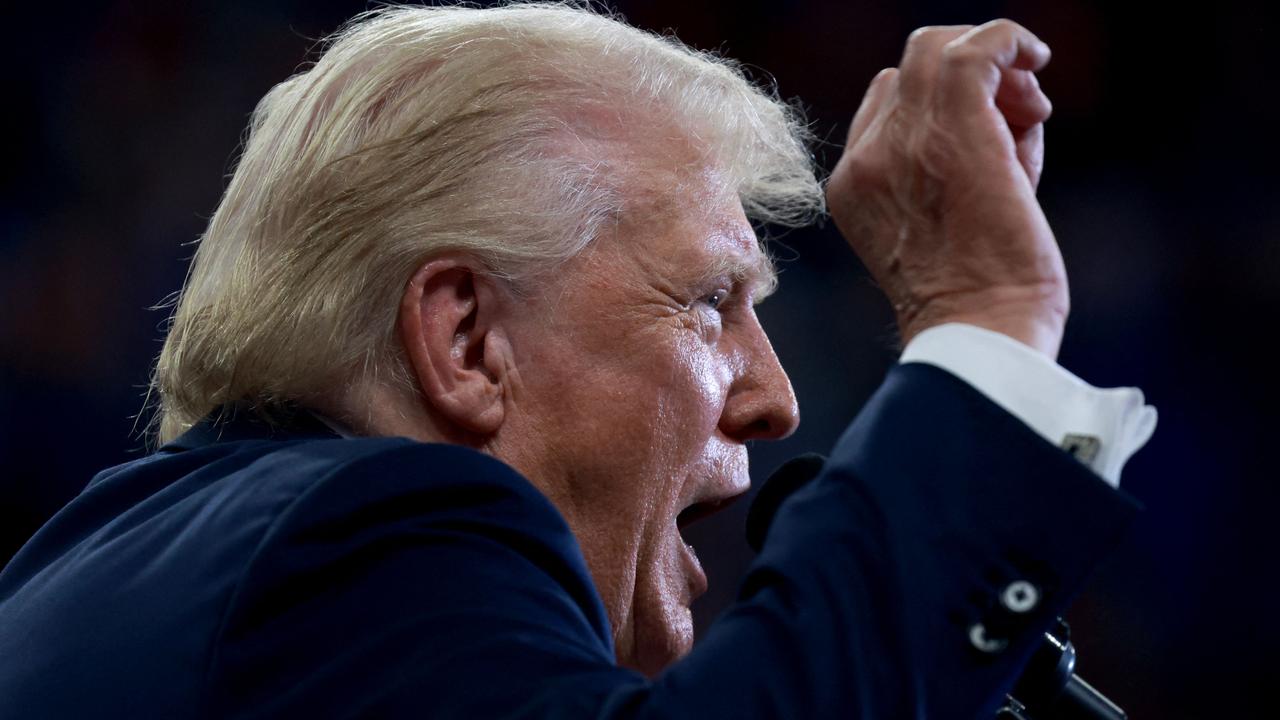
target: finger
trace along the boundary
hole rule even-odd
[[[899,89],[904,104],[915,107],[924,105],[931,97],[937,76],[940,57],[945,46],[974,29],[972,25],[936,26],[919,28],[910,34],[900,66]]]
[[[1030,127],[1046,121],[1052,113],[1052,105],[1049,99],[1041,89],[1034,73],[1028,70],[1008,69],[1002,72],[1001,80],[995,96],[995,103],[1011,127]]]
[[[1046,65],[1050,56],[1050,48],[1022,26],[1007,20],[997,20],[980,26],[949,42],[943,49],[938,78],[940,103],[945,111],[963,114],[983,110],[993,101],[1006,71],[1013,70],[1037,71]]]
[[[886,98],[891,95],[897,82],[898,68],[885,68],[878,73],[870,83],[860,106],[853,119],[847,136],[846,147],[853,147],[879,113],[880,109],[884,106]]]
[[[1016,22],[1006,19],[997,19],[974,28],[951,44],[970,44],[980,47],[994,56],[999,66],[1003,68],[1010,67],[1038,72],[1047,65],[1051,57],[1051,49],[1031,31]]]

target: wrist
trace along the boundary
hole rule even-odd
[[[1046,302],[1042,299],[1034,302],[995,302],[990,299],[984,302],[968,302],[964,305],[935,303],[923,307],[909,317],[898,316],[904,346],[914,337],[928,328],[948,323],[965,323],[1005,335],[1043,354],[1050,359],[1056,361],[1063,337],[1068,310],[1064,293],[1062,301]]]
[[[1063,335],[1063,325],[1041,319],[1009,320],[983,317],[964,318],[964,317],[948,319],[946,322],[956,322],[965,323],[1005,335],[1043,354],[1051,360],[1057,361]]]

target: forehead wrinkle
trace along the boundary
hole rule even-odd
[[[750,293],[753,303],[760,303],[776,290],[778,282],[775,260],[753,230],[731,217],[722,216],[700,240],[691,242],[690,249],[695,252],[673,268],[682,282],[702,285],[726,279]],[[688,213],[688,206],[672,203],[665,212],[647,214],[668,231],[679,233],[680,221],[675,219]],[[644,259],[643,263],[647,268],[650,259]],[[636,219],[634,215],[626,219],[632,222]]]
[[[656,224],[672,229],[695,214],[714,212],[713,229],[704,239],[703,247],[714,249],[694,264],[693,282],[704,283],[727,277],[748,291],[754,303],[760,303],[776,290],[778,282],[774,259],[746,221],[739,198],[721,168],[710,163],[691,139],[677,133],[676,137],[666,137],[664,143],[639,142],[634,137],[613,146],[625,177],[624,194],[626,200],[617,217],[619,224],[633,227]]]

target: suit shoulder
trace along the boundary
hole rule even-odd
[[[530,527],[549,534],[569,534],[567,526],[552,503],[521,474],[496,458],[462,446],[424,443],[394,437],[316,441],[277,451],[275,461],[296,468],[311,464],[309,481],[279,519],[284,525],[366,522],[377,516],[380,522],[411,516],[418,522],[465,519]]]

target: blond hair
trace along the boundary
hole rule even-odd
[[[496,275],[519,284],[584,249],[627,200],[609,162],[571,141],[590,132],[591,117],[631,115],[631,108],[657,111],[691,135],[728,179],[752,220],[791,226],[806,224],[823,211],[823,196],[807,146],[811,137],[799,111],[748,80],[737,63],[631,27],[585,3],[512,3],[501,7],[390,7],[359,15],[328,39],[317,62],[267,92],[252,115],[239,164],[203,237],[176,306],[151,384],[160,401],[154,424],[164,443],[222,404],[245,401],[260,407],[299,402],[370,383],[407,381],[394,330],[402,286],[425,258],[445,250],[471,253]]]

